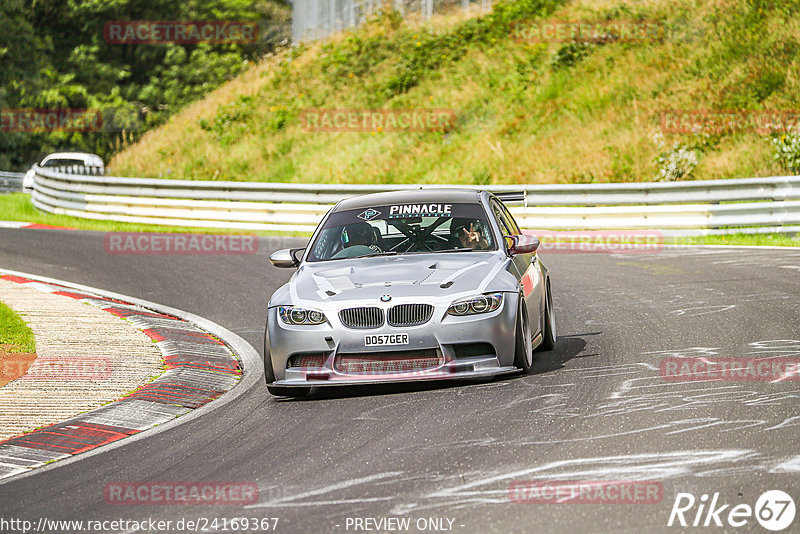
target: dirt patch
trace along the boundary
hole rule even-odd
[[[36,353],[19,352],[16,346],[7,344],[0,344],[0,387],[4,386],[10,382],[17,379],[26,374],[29,368],[36,358]]]

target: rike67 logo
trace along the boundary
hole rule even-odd
[[[673,504],[667,525],[672,526],[691,527],[732,527],[737,528],[750,524],[754,518],[764,528],[771,531],[780,531],[785,529],[793,523],[796,511],[795,503],[791,496],[781,490],[771,490],[765,492],[757,499],[754,507],[744,503],[733,506],[721,499],[719,492],[714,493],[709,500],[709,494],[704,494],[698,499],[690,493],[678,493]]]

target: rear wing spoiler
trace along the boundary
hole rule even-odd
[[[523,189],[522,191],[514,191],[498,192],[492,194],[504,203],[521,202],[525,202],[526,198],[526,193]]]

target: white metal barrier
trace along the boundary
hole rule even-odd
[[[8,172],[0,171],[0,193],[18,192],[22,190],[22,181],[25,173]]]
[[[332,204],[344,198],[372,192],[418,189],[417,185],[292,184],[277,183],[169,180],[67,174],[37,167],[32,202],[40,210],[85,218],[179,226],[310,232]],[[675,233],[725,233],[729,231],[759,231],[758,227],[777,227],[775,231],[798,231],[791,225],[800,225],[800,176],[655,183],[615,183],[605,184],[490,186],[485,188],[496,192],[524,190],[525,199],[521,206],[511,206],[511,210],[524,227],[542,229],[648,229],[671,230]],[[424,186],[429,187],[465,187],[461,186]]]
[[[390,4],[383,0],[292,0],[292,41],[296,43],[324,38],[334,33],[362,24],[366,19]],[[459,8],[467,11],[472,7],[487,11],[491,8],[492,0],[391,0],[390,6],[404,16],[418,16],[427,20],[435,14],[446,13]]]

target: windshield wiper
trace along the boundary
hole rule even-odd
[[[410,254],[408,255],[417,254],[436,254],[443,253],[460,252],[464,252],[473,251],[476,249],[470,248],[458,248],[454,249],[436,250],[407,252],[403,254]]]
[[[473,251],[476,249],[472,248],[458,248],[454,249],[450,249],[438,251],[439,252],[443,253],[460,252],[464,252]]]
[[[356,256],[359,258],[373,257],[382,256],[396,255],[399,254],[395,251],[387,251],[383,252],[377,252],[372,254],[368,254],[363,256]]]

